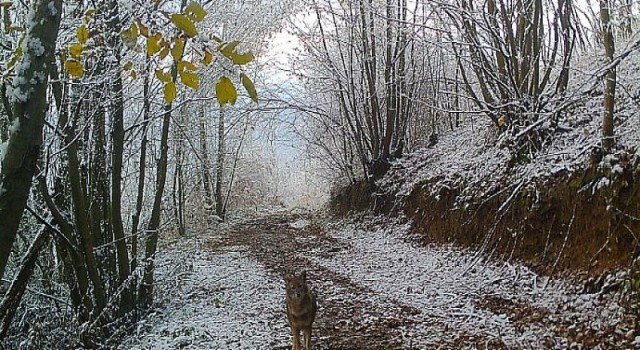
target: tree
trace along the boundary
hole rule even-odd
[[[215,193],[216,215],[224,220],[225,213],[224,200],[222,190],[225,161],[225,113],[224,106],[221,106],[219,111],[218,126],[218,139],[217,148],[218,150],[216,162],[216,172]]]
[[[612,66],[607,69],[604,84],[604,111],[602,123],[602,132],[603,136],[602,143],[605,150],[609,152],[613,147],[615,143],[614,132],[614,125],[613,121],[615,100],[616,80],[616,67]],[[615,52],[615,45],[613,36],[612,25],[610,19],[610,11],[612,2],[609,0],[600,0],[600,16],[602,28],[602,38],[607,60],[611,63]]]
[[[545,111],[548,103],[540,96],[562,96],[567,87],[570,64],[576,35],[572,18],[574,9],[570,1],[558,1],[557,6],[538,0],[510,1],[497,0],[490,0],[479,7],[470,1],[461,1],[459,7],[444,9],[454,29],[449,35],[463,79],[467,91],[479,109],[484,111],[499,128],[511,125],[522,127],[535,123]],[[456,32],[461,34],[464,45],[460,45],[454,36]],[[557,72],[555,64],[561,62],[561,69]],[[473,85],[476,81],[479,87],[475,89]]]
[[[169,150],[175,145],[172,134],[174,107],[187,111],[205,73],[222,87],[214,97],[211,89],[199,93],[203,102],[215,100],[222,106],[232,105],[238,97],[235,75],[253,101],[258,99],[253,83],[242,67],[253,61],[254,55],[237,41],[225,41],[212,34],[205,35],[207,27],[225,19],[205,20],[207,13],[197,2],[184,2],[177,13],[171,4],[157,3],[141,8],[119,7],[120,1],[97,2],[97,8],[79,6],[63,17],[74,34],[60,39],[58,55],[53,55],[62,8],[61,2],[48,6],[51,15],[58,10],[56,21],[41,21],[27,32],[21,48],[15,51],[11,65],[13,70],[4,74],[14,80],[2,84],[3,97],[0,140],[8,139],[2,146],[1,189],[5,184],[12,191],[0,191],[1,212],[14,219],[0,221],[0,234],[13,221],[15,229],[7,237],[13,240],[20,218],[15,212],[25,205],[43,137],[49,150],[41,160],[37,180],[39,193],[32,196],[32,205],[44,207],[51,217],[33,216],[56,234],[55,250],[45,246],[60,262],[62,281],[66,284],[77,322],[82,325],[80,337],[86,347],[96,347],[95,339],[112,329],[104,326],[122,317],[135,317],[153,303],[154,261],[163,220],[165,192],[170,191],[171,183],[166,181],[167,172],[173,170]],[[179,216],[183,217],[188,180],[182,179],[189,160],[188,134],[177,149],[176,159],[181,160],[175,168]],[[23,290],[39,249],[34,249],[25,265],[21,267],[16,291]],[[3,302],[13,310],[3,310],[3,329],[7,328],[20,299],[12,297]],[[54,101],[45,118],[46,99],[30,96],[46,96],[49,90]],[[3,244],[4,251],[2,269],[6,266],[11,244]],[[158,160],[154,176],[148,167],[150,157]],[[47,4],[37,3],[37,12],[47,9]],[[126,191],[134,189],[135,195],[128,196]],[[192,121],[185,113],[185,125]],[[50,234],[37,236],[39,242]],[[139,251],[139,244],[144,244],[144,253]],[[46,40],[51,46],[37,45]],[[137,180],[124,174],[137,174]],[[15,206],[17,196],[23,203]],[[30,122],[39,122],[35,129]],[[57,59],[60,65],[50,65]],[[213,68],[223,63],[222,69]]]
[[[360,174],[370,181],[380,178],[388,169],[390,160],[402,153],[406,143],[407,128],[417,101],[413,97],[419,86],[416,82],[422,78],[412,74],[420,54],[415,51],[412,38],[408,35],[411,22],[416,20],[417,15],[413,13],[410,19],[407,0],[388,0],[383,3],[370,0],[348,2],[338,6],[333,1],[312,1],[309,5],[315,16],[314,27],[299,29],[306,56],[299,63],[298,71],[307,87],[313,107],[297,106],[308,115],[313,135],[304,136],[321,149],[324,161],[334,162],[351,182]]]
[[[21,56],[13,67],[13,78],[11,82],[5,82],[7,95],[2,98],[9,101],[10,109],[6,110],[11,124],[8,142],[3,145],[0,174],[0,217],[4,218],[0,222],[0,276],[3,276],[7,262],[29,194],[43,138],[42,132],[47,106],[48,73],[53,67],[53,60],[62,12],[62,0],[35,0],[30,11],[30,18],[35,19],[28,23],[27,31],[20,47],[13,53],[17,57]]]

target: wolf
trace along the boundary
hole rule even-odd
[[[311,350],[311,343],[312,325],[315,319],[317,308],[316,296],[308,283],[306,279],[306,271],[302,270],[299,274],[293,273],[289,273],[285,275],[286,289],[286,301],[288,321],[292,331],[293,337],[293,345],[292,350],[300,350],[300,332],[302,329],[304,336],[304,350]]]

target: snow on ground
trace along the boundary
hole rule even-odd
[[[241,247],[232,247],[226,251],[210,252],[202,250],[202,240],[207,237],[187,238],[176,247],[167,246],[159,257],[157,300],[163,305],[139,324],[137,332],[120,345],[121,349],[262,349],[279,338],[287,338],[289,331],[284,320],[283,302],[284,288],[279,278],[269,274]]]
[[[319,321],[323,324],[342,325],[375,323],[377,318],[393,317],[393,312],[404,305],[419,312],[406,314],[409,322],[399,324],[402,348],[413,349],[451,348],[452,344],[465,344],[466,348],[474,348],[475,341],[455,342],[463,337],[496,341],[513,349],[573,348],[583,332],[602,333],[604,338],[607,330],[616,329],[623,316],[623,309],[610,297],[578,292],[579,288],[568,281],[554,280],[539,276],[524,266],[484,257],[480,254],[450,246],[417,246],[406,236],[407,226],[387,225],[383,228],[365,229],[359,226],[341,222],[326,225],[332,241],[340,247],[329,254],[323,249],[314,249],[293,253],[308,260],[314,271],[326,271],[328,278],[316,274],[313,283],[319,293]],[[282,349],[291,341],[284,311],[284,289],[280,276],[264,267],[252,255],[255,251],[241,245],[221,245],[213,252],[204,242],[218,239],[220,234],[214,232],[197,237],[184,238],[163,248],[159,258],[157,301],[161,302],[158,309],[141,322],[135,333],[123,342],[119,349]],[[345,299],[354,300],[362,306],[362,310],[346,319],[330,319],[329,313],[323,314],[334,303]],[[292,236],[299,242],[311,242],[303,233],[305,228],[310,227],[307,220],[298,220],[287,225],[295,230]],[[335,344],[334,334],[315,333],[321,344]],[[339,344],[350,344],[348,338]],[[338,281],[350,281],[347,285]]]
[[[453,130],[440,130],[437,143],[429,148],[420,148],[394,162],[393,167],[397,170],[389,172],[379,186],[399,196],[406,196],[416,186],[427,180],[437,180],[429,186],[430,193],[436,198],[442,187],[458,186],[462,191],[458,199],[458,205],[473,202],[487,193],[492,193],[508,184],[527,183],[531,184],[532,180],[549,178],[559,173],[575,170],[589,161],[592,148],[600,145],[602,133],[603,99],[601,80],[595,78],[604,65],[601,56],[586,55],[575,63],[571,75],[571,90],[567,96],[573,103],[564,109],[558,122],[559,129],[539,152],[529,155],[529,161],[514,165],[510,170],[508,163],[512,156],[509,149],[510,131],[500,134],[489,118],[481,114],[471,116],[459,127]],[[640,52],[634,52],[618,66],[614,125],[617,144],[640,156],[640,84],[640,77],[637,73],[640,66]],[[549,117],[556,110],[551,110],[538,116],[542,119]],[[609,167],[614,165],[604,161],[601,166]],[[620,48],[626,49],[622,42]]]
[[[541,277],[522,265],[485,259],[471,252],[451,246],[417,247],[406,241],[403,234],[406,228],[396,227],[371,231],[350,227],[334,230],[334,237],[351,244],[352,249],[340,253],[330,258],[316,257],[316,262],[364,284],[386,298],[398,300],[419,309],[430,319],[444,323],[451,329],[500,339],[511,348],[546,348],[550,347],[569,348],[568,340],[553,336],[553,325],[543,328],[533,324],[521,327],[510,319],[512,315],[495,313],[478,305],[486,298],[515,302],[530,306],[534,313],[547,310],[561,314],[560,319],[588,322],[595,331],[602,330],[621,321],[623,309],[615,303],[602,302],[597,295],[577,294],[575,286],[563,281],[551,281],[547,278]],[[432,329],[422,340],[418,333],[414,341],[415,346],[437,344],[446,340],[437,338]],[[440,333],[441,337],[451,337],[451,333]]]

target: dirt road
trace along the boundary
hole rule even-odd
[[[636,334],[614,296],[597,293],[587,294],[571,283],[539,276],[523,266],[484,258],[478,254],[453,247],[423,246],[412,241],[404,227],[381,222],[355,225],[341,222],[316,221],[311,215],[281,212],[246,221],[191,238],[183,238],[164,247],[166,253],[159,258],[159,279],[164,287],[160,292],[161,306],[123,347],[138,349],[258,349],[281,350],[290,348],[290,335],[284,309],[284,274],[291,269],[305,268],[318,296],[319,310],[314,329],[314,349],[350,350],[355,349],[616,349],[637,347]]]
[[[315,325],[315,349],[411,349],[410,340],[405,340],[413,324],[421,322],[419,310],[396,300],[382,300],[368,287],[314,261],[314,257],[330,257],[342,251],[351,249],[349,244],[332,237],[320,226],[303,217],[286,215],[267,217],[239,225],[224,238],[211,241],[208,246],[213,250],[219,249],[222,245],[246,245],[254,258],[268,270],[280,276],[293,269],[305,269],[318,297],[320,310]],[[274,349],[289,349],[290,347],[283,345]],[[286,315],[282,313],[282,320],[286,323]],[[284,302],[284,289],[282,295]]]

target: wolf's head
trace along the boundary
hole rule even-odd
[[[298,301],[302,299],[308,292],[308,288],[306,282],[306,271],[302,270],[299,274],[292,273],[285,276],[286,287],[286,291],[288,299]]]

